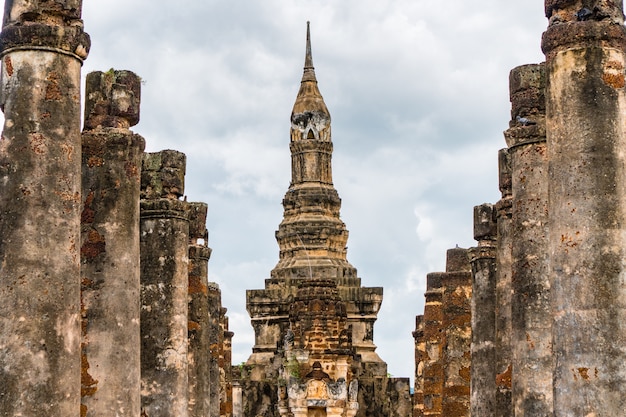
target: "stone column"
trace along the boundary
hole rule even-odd
[[[512,304],[512,347],[513,351],[512,400],[516,415],[552,415],[552,322],[547,240],[548,226],[548,190],[547,153],[545,135],[545,68],[543,64],[521,66],[512,70],[510,76],[510,92],[512,107],[512,117],[511,126],[505,133],[511,159],[512,179],[512,232],[513,236],[512,255],[512,285],[513,291]]]
[[[208,285],[208,266],[211,250],[208,246],[208,233],[206,227],[207,207],[206,203],[190,203],[189,248],[189,279],[188,284],[189,298],[188,345],[189,383],[189,416],[198,417],[210,416],[210,387],[211,383],[210,366],[211,362],[210,347],[210,337]]]
[[[555,357],[554,382],[554,415],[559,416],[615,416],[623,414],[626,407],[626,290],[624,282],[626,251],[626,97],[624,73],[626,62],[625,50],[626,42],[622,1],[593,2],[596,6],[589,10],[583,1],[546,0],[546,13],[551,23],[543,37],[542,48],[546,56],[547,90],[546,126],[549,172],[549,230],[548,245],[553,311],[553,349]]]
[[[443,284],[442,280],[444,273],[429,273],[427,276],[427,288],[425,294],[424,323],[424,337],[427,356],[424,363],[423,384],[423,395],[424,401],[423,416],[441,416],[442,410],[442,400],[444,379],[443,360],[443,349],[445,341],[445,334],[443,330],[442,319],[443,321],[442,308]]]
[[[0,145],[0,322],[0,414],[8,416],[60,416],[77,415],[80,403],[80,191],[81,187],[80,88],[80,70],[90,46],[89,37],[83,31],[80,0],[60,0],[52,2],[31,2],[6,0],[0,43],[1,73],[0,106],[4,113],[4,125]]]
[[[209,356],[209,369],[210,391],[209,395],[210,413],[211,417],[220,415],[220,394],[225,376],[220,374],[220,363],[224,363],[220,359],[223,348],[224,331],[222,327],[221,318],[222,305],[221,298],[221,292],[217,283],[208,282],[208,317]]]
[[[447,270],[444,280],[444,289],[442,299],[442,322],[446,340],[443,357],[444,369],[444,384],[442,410],[442,416],[451,417],[470,417],[470,386],[471,340],[472,336],[471,319],[472,279],[467,249],[455,248],[447,250]]]
[[[142,411],[149,417],[188,417],[188,365],[187,361],[188,315],[188,246],[189,236],[188,203],[178,200],[183,193],[185,161],[184,154],[174,151],[144,154],[142,177],[142,191],[140,228],[141,232],[141,342]]]
[[[424,407],[424,384],[423,375],[425,363],[427,356],[424,337],[424,316],[419,314],[416,318],[416,328],[413,334],[415,345],[415,376],[413,402],[413,417],[423,417]]]
[[[474,237],[479,246],[470,249],[470,257],[473,278],[472,291],[472,341],[471,364],[471,417],[490,417],[495,415],[496,405],[496,353],[495,349],[496,327],[496,249],[495,245],[497,229],[494,210],[492,204],[483,204],[474,208]]]
[[[511,184],[511,164],[508,149],[501,149],[498,154],[499,176],[499,187],[503,197],[495,205],[497,228],[496,252],[495,323],[496,327],[495,332],[496,394],[495,417],[508,417],[513,416],[511,397],[511,379],[512,369],[511,358],[512,354],[511,337],[512,329],[511,308],[512,286],[511,282],[512,266],[512,234],[511,229],[512,207]]]
[[[145,145],[144,139],[127,128],[139,122],[140,80],[132,71],[110,71],[106,73],[94,72],[88,75],[86,84],[85,129],[82,135],[82,183],[83,209],[81,219],[81,292],[82,307],[81,416],[115,415],[137,417],[140,411],[140,328],[139,211],[141,158]]]

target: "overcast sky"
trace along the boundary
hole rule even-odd
[[[83,19],[93,45],[82,76],[93,70],[124,69],[134,71],[143,78],[141,122],[132,129],[146,138],[148,151],[175,149],[187,153],[187,199],[209,203],[209,246],[214,250],[209,265],[209,280],[219,283],[234,335],[233,364],[245,361],[250,354],[254,336],[245,307],[245,289],[261,289],[278,259],[278,247],[273,235],[282,217],[281,202],[290,182],[289,117],[299,86],[304,61],[306,21],[311,21],[313,58],[320,89],[331,114],[334,148],[333,181],[342,199],[342,218],[350,232],[347,258],[358,270],[364,286],[384,286],[384,300],[375,329],[375,344],[393,376],[413,376],[414,359],[412,333],[416,315],[423,312],[426,273],[445,270],[445,249],[472,246],[472,206],[500,199],[497,182],[497,150],[505,146],[502,134],[509,122],[508,73],[515,66],[543,61],[539,40],[547,24],[543,11],[543,1],[453,0],[442,2],[419,0],[169,0],[84,0]]]

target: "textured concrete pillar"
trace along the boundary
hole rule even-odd
[[[472,340],[471,363],[471,417],[486,417],[495,415],[496,405],[496,316],[496,240],[497,228],[494,209],[490,203],[474,207],[474,237],[479,246],[469,249],[473,276],[472,289]]]
[[[188,203],[178,200],[183,193],[185,161],[184,154],[174,151],[143,154],[142,190],[140,230],[141,264],[141,343],[142,411],[149,417],[186,417],[188,413],[188,365],[187,361],[188,315],[188,246],[189,236]]]
[[[512,244],[512,347],[513,351],[512,400],[516,415],[552,415],[552,322],[547,242],[548,224],[548,190],[547,153],[545,137],[545,65],[521,65],[510,72],[510,94],[512,106],[512,117],[511,126],[505,133],[511,160],[512,184]]]
[[[88,36],[84,33],[81,18],[81,1],[30,2],[6,0],[3,25],[0,37],[1,76],[0,105],[4,113],[4,124],[0,146],[0,414],[4,416],[66,416],[78,414],[80,399],[80,218],[81,160],[80,115],[80,69],[90,47]]]
[[[416,328],[413,334],[415,345],[415,364],[413,406],[413,417],[423,417],[424,407],[424,384],[423,375],[425,363],[427,356],[424,335],[424,316],[419,314],[416,318]]]
[[[512,207],[511,184],[511,167],[508,149],[501,149],[498,154],[499,180],[499,187],[503,197],[495,205],[497,228],[496,251],[495,321],[496,325],[495,333],[496,367],[496,394],[495,417],[508,417],[513,416],[511,395],[512,352],[511,339],[512,328],[511,309],[512,286],[511,282],[512,266],[512,233],[511,229]]]
[[[543,37],[542,48],[546,55],[547,89],[546,127],[549,171],[549,246],[553,318],[553,347],[555,358],[554,383],[554,416],[622,416],[626,406],[626,289],[624,283],[626,248],[626,98],[624,73],[626,64],[625,48],[626,44],[622,1],[593,2],[594,7],[583,1],[547,0],[546,11],[551,23]]]
[[[81,219],[81,292],[82,307],[81,416],[115,415],[137,417],[140,411],[140,327],[139,212],[141,159],[145,145],[144,139],[127,128],[139,121],[140,79],[134,73],[125,71],[110,71],[106,73],[94,72],[87,76],[86,91],[85,130],[82,135],[82,185],[83,207]]]
[[[423,416],[440,416],[442,412],[442,399],[444,378],[443,361],[443,349],[445,341],[445,335],[442,322],[443,318],[442,309],[443,284],[442,280],[444,273],[429,273],[427,276],[427,288],[425,294],[424,323],[424,336],[426,352],[427,356],[424,363],[423,382],[423,395],[424,401]]]
[[[444,384],[442,404],[442,415],[448,417],[470,417],[470,389],[471,342],[472,336],[471,317],[472,279],[467,249],[456,248],[447,250],[447,262],[442,299],[442,323],[445,334],[445,346],[443,352],[444,376]]]
[[[208,246],[208,233],[206,227],[207,207],[206,203],[189,203],[190,212],[189,235],[190,239],[189,248],[189,276],[188,284],[189,298],[188,345],[189,417],[200,417],[210,416],[210,388],[211,380],[210,369],[211,359],[209,330],[208,266],[211,250]]]

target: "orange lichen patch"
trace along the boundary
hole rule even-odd
[[[188,331],[197,331],[201,330],[201,326],[199,323],[190,320],[189,322],[188,320]]]
[[[5,59],[5,65],[7,73],[8,76],[12,76],[14,72],[14,67],[13,69],[12,61],[10,56],[7,56]]]
[[[125,163],[125,168],[126,174],[128,178],[138,178],[139,176],[139,170],[137,166],[137,165],[132,162],[129,161]]]
[[[83,206],[83,210],[81,214],[81,223],[84,224],[93,223],[95,215],[95,211],[91,208],[92,202],[93,204],[94,195],[93,191],[90,191],[86,198]]]
[[[34,153],[39,155],[44,154],[47,147],[46,143],[45,138],[41,133],[30,133],[29,136],[29,142],[31,149]]]
[[[614,88],[623,88],[626,84],[624,73],[624,68],[621,62],[615,61],[609,61],[605,64],[605,68],[602,77],[603,81],[608,85]]]
[[[89,396],[93,396],[97,390],[98,379],[97,381],[90,375],[88,371],[90,366],[86,356],[83,352],[81,355],[81,397]]]
[[[624,87],[626,83],[625,81],[625,77],[623,73],[617,73],[619,74],[614,73],[604,72],[602,76],[604,83],[612,87],[617,89],[622,88]]]
[[[48,83],[46,87],[45,100],[52,100],[56,101],[61,100],[62,96],[61,90],[59,86],[58,74],[55,72],[50,72],[47,78]]]
[[[188,283],[188,294],[202,294],[207,295],[208,293],[208,286],[204,285],[200,277],[198,276],[189,276]]]
[[[510,364],[505,371],[503,373],[496,375],[496,384],[499,388],[500,387],[511,389],[512,385],[512,368]]]
[[[106,244],[104,236],[98,233],[95,229],[91,229],[87,234],[87,238],[81,248],[81,256],[88,260],[92,260],[102,253],[106,252]]]
[[[470,367],[462,367],[459,371],[459,376],[463,378],[465,380],[469,381],[471,377],[471,371]]]
[[[90,167],[99,167],[103,165],[105,163],[104,162],[103,158],[96,156],[90,156],[87,161],[87,165]]]
[[[588,370],[590,369],[583,367],[581,367],[577,369],[579,374],[581,378],[585,380],[589,380]]]

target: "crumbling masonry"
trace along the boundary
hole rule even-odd
[[[444,359],[442,365],[429,347],[436,340],[428,336],[441,327],[440,311],[446,310],[446,302],[432,293],[442,286],[429,282],[424,316],[418,316],[415,336],[417,365],[414,416],[438,415],[453,416],[619,416],[626,410],[625,302],[624,270],[626,213],[625,184],[626,114],[625,94],[626,34],[622,2],[601,1],[547,0],[544,7],[550,23],[541,41],[546,63],[516,67],[510,73],[511,123],[504,136],[508,147],[499,152],[501,201],[475,207],[474,235],[479,245],[469,250],[473,279],[472,291],[471,408],[460,413],[440,414],[433,399],[447,398],[445,382],[429,390],[429,375],[445,375],[455,364]]]

